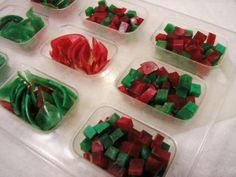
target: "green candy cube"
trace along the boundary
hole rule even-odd
[[[113,146],[110,146],[105,152],[105,156],[110,159],[114,161],[115,161],[118,155],[119,151],[119,149]]]
[[[98,134],[100,134],[104,132],[105,131],[110,128],[110,124],[106,122],[101,122],[103,123],[100,123],[94,126],[94,128]]]
[[[83,132],[84,136],[89,139],[91,140],[95,137],[97,133],[95,129],[89,125],[90,126],[87,126]]]
[[[115,122],[116,123],[119,118],[120,120],[120,116],[116,113],[114,113],[107,121],[109,124],[113,126],[114,124],[115,126]]]
[[[80,143],[80,147],[82,151],[86,152],[90,152],[91,150],[91,144],[92,142],[87,138],[86,138]]]
[[[161,48],[166,49],[167,45],[167,41],[163,40],[159,40],[156,42],[156,46],[160,47]]]
[[[172,24],[168,23],[164,29],[164,31],[168,34],[173,33],[175,30],[176,26]]]
[[[121,152],[119,152],[118,156],[115,162],[117,164],[122,167],[125,167],[129,162],[129,155],[125,153]]]
[[[110,137],[113,143],[113,144],[118,140],[124,135],[124,132],[120,131],[122,130],[118,128],[119,129],[117,129],[110,134]]]
[[[130,18],[132,18],[137,16],[137,15],[136,11],[132,10],[127,10],[129,11],[125,14]]]
[[[193,117],[198,108],[199,107],[195,104],[191,102],[188,103],[181,109],[177,112],[176,117],[180,119],[185,120],[189,119]]]
[[[193,96],[198,97],[201,95],[201,85],[193,83],[191,86],[190,90],[189,95]]]
[[[164,104],[167,100],[168,96],[168,90],[164,89],[159,89],[157,92],[157,94],[154,100],[155,103],[160,105]]]

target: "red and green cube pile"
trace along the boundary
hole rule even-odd
[[[190,75],[186,74],[179,75],[177,72],[173,72],[169,73],[165,67],[159,67],[155,62],[149,61],[141,64],[140,68],[136,69],[131,68],[128,74],[122,79],[121,83],[122,85],[118,87],[120,91],[147,104],[164,113],[172,115],[177,118],[184,120],[192,118],[199,107],[196,103],[196,97],[199,97],[201,94],[201,85],[192,82],[193,79]]]
[[[146,176],[152,177],[157,176],[163,176],[168,165],[170,158],[171,154],[169,151],[170,145],[164,142],[164,137],[158,133],[154,138],[151,134],[144,130],[140,131],[134,128],[134,125],[132,119],[128,117],[121,117],[115,113],[103,121],[99,121],[98,125],[92,126],[88,126],[84,129],[83,133],[86,138],[80,143],[81,149],[84,153],[83,157],[90,161],[94,164],[104,169],[109,173],[117,177]]]
[[[157,34],[155,38],[156,42],[156,46],[165,49],[172,51],[185,57],[208,66],[213,66],[217,65],[222,56],[225,53],[226,47],[218,42],[215,46],[216,35],[212,33],[211,32],[207,35],[199,31],[197,31],[195,35],[192,30],[182,28],[169,23],[165,26],[164,30],[166,34],[161,33]]]
[[[107,4],[105,0],[101,0],[98,2],[98,6],[94,7],[88,7],[85,11],[86,16],[88,17],[87,20],[106,26],[119,31],[123,33],[130,32],[134,31],[140,26],[144,19],[140,17],[137,16],[137,12],[134,10],[128,10],[127,12],[127,9],[123,7],[121,8],[115,6],[114,4],[108,5]]]

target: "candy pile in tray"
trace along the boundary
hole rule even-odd
[[[59,122],[64,119],[64,117],[74,104],[77,100],[77,93],[55,81],[41,77],[30,72],[31,71],[25,70],[27,71],[19,71],[17,75],[14,79],[3,85],[0,89],[0,105],[16,115],[20,118],[34,127],[41,130],[46,131],[50,130],[57,126]]]
[[[92,40],[92,49],[90,46],[89,42],[86,37],[80,34],[67,34],[56,38],[51,41],[51,46],[52,50],[50,51],[50,55],[52,59],[58,62],[70,67],[74,69],[80,69],[84,71],[85,73],[90,75],[92,74],[96,74],[102,70],[108,63],[110,61],[108,58],[108,51],[104,44],[102,42],[98,41],[94,38]]]
[[[172,51],[185,57],[208,66],[213,66],[217,65],[222,56],[224,55],[226,48],[225,46],[219,43],[215,44],[216,39],[216,35],[212,33],[208,33],[208,35],[205,34],[199,31],[197,31],[195,35],[192,30],[182,28],[169,23],[165,26],[164,32],[165,30],[166,34],[161,33],[157,34],[155,38],[156,42],[156,46],[165,49]]]
[[[136,69],[131,68],[128,74],[123,78],[121,82],[121,86],[119,86],[119,90],[124,93],[138,100],[150,105],[155,109],[164,113],[172,115],[177,118],[185,120],[192,118],[197,110],[198,106],[195,99],[201,95],[201,85],[196,83],[191,82],[193,79],[190,75],[186,74],[179,75],[177,72],[173,72],[169,73],[165,67],[160,67],[155,63],[151,61],[148,61],[141,64],[140,68]]]
[[[73,4],[74,0],[32,0],[30,1],[35,2],[41,4],[45,6],[47,6],[57,9],[62,9],[67,7],[71,5],[72,2]]]
[[[23,43],[28,41],[45,26],[44,22],[40,16],[34,14],[32,8],[28,10],[26,14],[27,18],[25,18],[25,19],[20,16],[16,15],[7,15],[3,17],[0,18],[0,36],[4,37],[4,38],[8,39],[17,43]]]
[[[93,126],[89,125],[85,128],[83,132],[85,139],[81,142],[80,146],[82,151],[84,151],[83,157],[90,161],[94,164],[104,169],[109,173],[117,177],[146,176],[152,177],[153,176],[163,176],[170,160],[171,154],[169,151],[170,145],[163,141],[166,140],[160,133],[153,137],[150,133],[144,130],[140,131],[135,129],[133,121],[131,118],[123,116],[121,118],[116,112],[105,120],[98,121],[99,123]]]
[[[96,7],[89,7],[85,10],[86,16],[88,16],[87,20],[100,24],[119,31],[124,33],[127,32],[131,32],[136,30],[142,23],[144,19],[138,16],[137,12],[134,10],[128,10],[124,7],[117,7],[113,4],[109,5],[108,6],[105,0],[102,0],[98,2],[98,6]]]

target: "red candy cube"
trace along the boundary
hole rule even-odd
[[[90,154],[88,152],[84,152],[83,154],[83,158],[89,161],[90,161]]]
[[[152,149],[152,153],[162,162],[163,166],[167,167],[165,166],[167,166],[171,155],[170,152],[164,150],[160,147],[156,146]]]
[[[174,104],[175,109],[179,109],[178,110],[182,108],[185,104],[186,103],[185,99],[178,97],[180,96],[174,95],[168,95],[168,100],[167,98],[168,102],[173,102]]]
[[[169,73],[168,72],[165,68],[166,67],[162,67],[158,69],[157,72],[157,76],[168,76]]]
[[[148,157],[145,167],[145,170],[152,174],[157,174],[162,170],[163,166],[161,162],[152,155]]]
[[[172,72],[174,73],[170,73],[169,72],[168,77],[173,87],[177,87],[179,82],[180,77],[178,73],[176,72]]]
[[[158,68],[157,64],[153,62],[145,62],[143,63],[142,63],[140,68],[138,70],[144,74],[145,75],[147,75],[157,70]]]
[[[195,97],[193,96],[188,96],[186,99],[186,103],[190,102],[195,103]]]
[[[97,153],[92,153],[92,162],[98,166],[100,166],[102,168],[106,168],[108,164],[108,159],[105,157],[103,152],[95,152]]]
[[[166,34],[159,33],[155,38],[156,41],[161,40],[166,40],[167,36]]]
[[[122,84],[122,86],[119,86],[118,89],[122,92],[126,94],[128,94],[128,90],[126,88],[126,86],[125,88]]]
[[[153,141],[151,147],[153,148],[157,146],[159,147],[163,142],[164,138],[162,135],[158,134],[158,136],[157,134]]]
[[[122,142],[122,143],[120,147],[120,150],[125,153],[126,153],[130,156],[133,157],[138,158],[141,150],[141,147],[135,143],[133,142],[126,141]]]
[[[207,36],[201,32],[199,31],[198,31],[193,38],[193,40],[195,40],[199,42],[199,44],[205,43],[204,42],[207,38]]]
[[[101,152],[105,151],[104,150],[102,143],[98,140],[94,140],[92,143],[92,147],[91,148],[93,153]]]
[[[207,43],[213,45],[214,45],[216,37],[216,35],[212,33],[209,33],[207,39]]]
[[[135,80],[130,90],[133,94],[138,96],[143,93],[143,92],[147,87],[148,86],[144,83],[138,80]]]
[[[115,176],[116,177],[122,177],[126,176],[126,172],[127,173],[125,169],[126,168],[123,168],[116,164],[110,161],[109,161],[107,169],[106,169],[108,173],[109,173]]]
[[[128,172],[129,175],[137,176],[141,176],[143,174],[144,164],[144,160],[142,159],[134,159],[130,160]]]
[[[144,130],[142,130],[140,140],[139,138],[139,142],[143,145],[141,146],[149,146],[151,144],[152,140],[152,135],[147,132]]]
[[[147,103],[151,101],[155,96],[157,92],[156,88],[150,86],[140,97],[138,97],[139,100],[145,103]]]
[[[120,128],[122,130],[127,132],[132,129],[133,129],[133,123],[131,118],[125,117],[121,117],[121,118],[117,120],[115,126],[117,127],[115,128]]]

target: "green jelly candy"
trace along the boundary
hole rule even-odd
[[[188,94],[189,91],[187,89],[181,88],[177,88],[176,92],[177,93],[175,94],[181,98],[186,98]]]
[[[203,52],[205,53],[207,51],[212,48],[212,45],[208,43],[204,43],[203,42],[202,47],[204,50]]]
[[[158,89],[157,94],[155,97],[154,101],[156,104],[160,104],[160,105],[164,104],[165,101],[166,103],[168,96],[168,90],[164,89]]]
[[[132,85],[135,79],[131,76],[129,74],[127,75],[123,78],[121,82],[123,86],[124,85],[126,88],[130,88]]]
[[[139,26],[137,25],[132,25],[131,27],[131,31],[135,31]]]
[[[98,0],[98,5],[101,6],[107,6],[106,0],[100,0],[99,2]]]
[[[108,16],[109,17],[106,17],[104,21],[103,20],[102,25],[107,26],[111,23],[112,19],[112,18]]]
[[[122,167],[125,167],[129,162],[129,155],[120,151],[115,162],[117,164]]]
[[[167,41],[163,40],[159,40],[156,42],[156,46],[160,47],[161,48],[166,49],[167,45]]]
[[[86,16],[90,16],[94,14],[95,11],[93,7],[88,7],[85,11]]]
[[[161,107],[161,111],[167,114],[170,114],[174,108],[174,104],[171,102],[165,102],[165,104]]]
[[[81,150],[87,152],[91,152],[91,146],[92,142],[87,138],[85,138],[80,144],[80,146]]]
[[[226,47],[219,43],[217,43],[217,45],[215,47],[216,50],[223,55],[225,53]]]
[[[26,15],[30,21],[36,32],[37,32],[45,26],[44,22],[43,22],[42,18],[34,14],[33,9],[31,8],[27,11]]]
[[[132,18],[137,16],[137,15],[136,11],[132,10],[127,10],[129,11],[125,14],[130,18]]]
[[[11,22],[18,23],[22,21],[24,19],[22,17],[15,15],[6,15],[8,16],[3,16],[5,17],[0,18],[0,30],[1,30]]]
[[[161,148],[166,151],[169,151],[170,147],[170,145],[164,142],[161,144]]]
[[[191,86],[192,82],[192,77],[191,76],[187,74],[182,74],[184,75],[181,75],[178,87],[179,87],[189,90]]]
[[[128,74],[129,75],[135,79],[136,80],[137,79],[141,79],[143,76],[143,74],[139,71],[135,69],[131,68]]]
[[[110,146],[105,152],[105,156],[110,159],[114,161],[115,161],[118,155],[119,151],[119,149],[113,146]]]
[[[113,126],[114,124],[115,126],[115,122],[116,123],[119,118],[120,120],[120,116],[116,113],[114,113],[107,121],[109,124]]]
[[[90,126],[87,126],[83,132],[83,133],[85,136],[87,138],[91,140],[95,137],[97,133],[95,129],[89,125]]]
[[[113,143],[110,137],[111,136],[104,134],[106,135],[101,136],[99,139],[101,143],[102,143],[104,148],[106,149],[110,147],[110,145],[111,147]]]
[[[168,77],[166,76],[159,76],[158,78],[157,76],[156,83],[160,88],[163,83],[168,81]]]
[[[109,7],[109,11],[112,12],[113,12],[113,10],[117,7],[113,4],[112,3]]]
[[[192,84],[190,90],[189,95],[193,96],[198,97],[201,95],[201,85],[193,83]]]
[[[103,123],[100,123],[94,126],[94,128],[98,134],[100,134],[104,132],[108,129],[110,128],[110,124],[106,122],[101,122]]]
[[[214,52],[215,51],[211,48],[212,49],[208,49],[205,53],[206,57],[207,56]]]
[[[40,109],[35,118],[35,124],[43,130],[50,130],[56,126],[61,120],[61,115],[58,110],[57,107],[47,102],[46,102],[42,108]]]
[[[149,156],[151,153],[151,149],[147,147],[143,147],[141,150],[141,158],[145,160],[147,160]]]
[[[156,72],[154,72],[148,75],[144,78],[144,82],[147,83],[152,83],[156,81],[157,77],[157,76]],[[146,79],[148,81],[145,82]]]
[[[176,27],[175,25],[168,23],[164,29],[164,31],[168,34],[173,33]]]
[[[191,102],[188,103],[182,108],[177,112],[176,117],[181,119],[185,120],[189,119],[193,117],[198,108],[199,107],[195,104]]]
[[[117,129],[110,134],[110,137],[113,143],[113,144],[118,140],[124,135],[124,132],[120,131],[122,130],[118,128],[119,129]]]
[[[193,34],[193,31],[188,29],[185,29],[185,33],[187,36],[191,36],[192,38]]]

